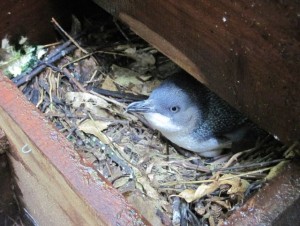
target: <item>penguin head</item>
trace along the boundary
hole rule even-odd
[[[138,112],[144,114],[146,119],[153,128],[158,130],[165,134],[180,132],[188,130],[192,130],[195,125],[201,121],[202,114],[198,104],[194,99],[192,95],[184,89],[176,84],[173,80],[168,80],[160,85],[160,86],[153,90],[151,94],[147,100],[142,101],[134,102],[129,105],[127,109],[128,112]]]

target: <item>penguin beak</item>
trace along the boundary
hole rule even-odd
[[[130,112],[147,113],[151,113],[155,112],[155,110],[153,102],[150,100],[149,99],[142,101],[134,102],[128,105],[126,112]]]

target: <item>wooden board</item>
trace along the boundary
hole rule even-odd
[[[51,22],[51,18],[54,17],[67,31],[71,26],[71,21],[72,15],[75,15],[82,20],[95,12],[95,4],[91,1],[85,1],[83,5],[83,0],[63,0],[65,1],[57,0],[19,0],[15,1],[9,0],[0,0],[0,7],[1,11],[0,16],[0,39],[2,39],[6,36],[14,43],[18,42],[21,36],[25,36],[29,38],[29,42],[39,45],[55,42],[58,37]]]
[[[39,225],[144,225],[148,223],[131,207],[120,193],[92,169],[82,165],[79,157],[73,149],[72,145],[48,122],[34,106],[29,103],[18,89],[6,78],[0,74],[0,127],[5,133],[11,145],[9,156],[13,166],[18,185],[21,191],[23,201],[31,215],[36,219]],[[93,173],[98,176],[92,177]]]
[[[290,0],[284,1],[264,1],[258,0],[250,1],[246,0],[230,1],[226,0],[218,1],[210,1],[188,0],[183,1],[167,0],[131,0],[117,1],[93,0],[99,5],[130,26],[133,31],[156,47],[183,68],[218,94],[261,126],[285,142],[290,142],[300,138],[300,103],[299,99],[300,91],[300,19],[299,15],[300,9],[299,2]]]

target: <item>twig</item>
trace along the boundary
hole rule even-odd
[[[254,174],[269,170],[273,167],[268,167],[266,168],[257,170],[243,173],[236,175],[230,176],[225,178],[217,179],[219,180],[213,179],[202,180],[196,181],[182,181],[170,182],[162,183],[161,186],[172,186],[180,184],[199,184],[212,182],[219,181],[227,180],[239,177],[246,176],[252,174]]]
[[[78,62],[84,59],[94,55],[94,54],[99,53],[110,55],[117,55],[119,56],[130,57],[126,54],[121,53],[106,51],[98,50],[90,53],[86,53],[86,55],[85,55],[73,60],[73,61],[67,63],[60,67],[62,67],[62,68],[66,67],[71,64]]]
[[[126,99],[132,101],[137,101],[144,100],[148,98],[148,96],[144,95],[137,95],[130,93],[120,92],[116,91],[112,91],[104,89],[92,87],[87,87],[88,90],[91,90],[99,94],[107,96],[111,96],[112,97]]]
[[[51,64],[63,57],[67,54],[71,52],[75,49],[76,49],[76,46],[70,46],[63,51],[55,55],[51,58],[50,57],[48,61],[47,58],[45,61],[41,63],[34,69],[28,74],[26,76],[26,73],[22,73],[21,75],[16,77],[13,81],[18,87],[24,84],[29,81],[33,78],[39,73],[47,67],[47,65]]]
[[[62,44],[62,41],[58,41],[58,42],[51,43],[43,45],[40,46],[43,48],[48,48],[54,46],[56,46]]]
[[[91,53],[87,53],[87,54],[83,56],[73,60],[61,66],[61,68],[63,68],[67,67],[67,66],[75,63],[80,61],[93,55],[95,53],[93,52]]]
[[[244,154],[252,151],[257,148],[252,148],[244,151],[240,152],[239,152],[233,155],[228,161],[222,168],[223,169],[227,168],[232,164],[233,164],[234,161],[237,161],[238,157],[239,157]]]
[[[58,54],[59,54],[71,44],[71,42],[69,41],[66,42],[57,47],[52,51],[49,54],[49,55],[44,58],[44,60],[37,64],[33,70],[38,67],[40,66],[51,59],[52,58]],[[26,73],[22,73],[11,80],[15,83],[22,78],[22,77],[26,75]]]
[[[176,162],[172,163],[169,163],[165,165],[167,166],[171,164],[174,165],[181,166],[186,169],[189,169],[202,172],[209,173],[211,172],[211,170],[204,166],[201,166],[187,162],[180,163]]]
[[[97,93],[92,90],[88,92],[90,93],[104,99],[105,100],[116,105],[117,106],[118,106],[124,109],[126,108],[126,105],[121,103],[117,101],[102,95]]]
[[[50,68],[49,71],[49,72],[46,77],[48,77],[49,90],[48,94],[49,92],[50,107],[51,112],[53,109],[53,101],[52,94],[53,84],[51,80],[52,80],[52,72]]]
[[[77,41],[70,36],[59,24],[53,17],[51,21],[52,22],[60,29],[60,30],[67,38],[68,36],[68,39],[84,53],[86,54],[89,52],[87,51],[80,46]]]
[[[227,171],[239,169],[242,169],[254,167],[262,167],[273,164],[284,161],[288,161],[290,159],[275,159],[277,160],[272,160],[267,162],[263,162],[257,163],[248,164],[237,166],[230,167],[226,168],[217,169],[212,171],[213,172],[223,171]]]
[[[93,82],[95,77],[97,74],[98,70],[96,69],[93,73],[89,81],[85,82],[85,84],[88,84]]]
[[[76,85],[81,92],[87,92],[87,90],[74,78],[67,68],[63,68],[62,71],[65,76],[67,76],[70,81]]]
[[[130,41],[130,40],[123,30],[121,28],[116,19],[115,17],[113,20],[113,21],[117,28],[123,36],[129,43]]]
[[[180,225],[181,216],[180,207],[181,199],[178,197],[174,197],[172,205],[173,212],[173,216],[172,221],[173,225]]]
[[[38,107],[43,103],[44,99],[44,90],[40,88],[39,91],[40,89],[40,98],[37,104],[36,103],[36,108],[40,108]]]
[[[253,150],[248,152],[244,154],[242,159],[247,159],[252,153],[253,152],[263,147],[263,145],[264,145],[269,141],[273,139],[270,135],[269,135],[265,137],[257,143],[257,144],[253,149]],[[258,152],[254,154],[250,157],[255,157],[255,154],[259,154]]]
[[[103,151],[108,155],[110,159],[116,163],[121,167],[122,167],[125,172],[130,175],[132,175],[133,171],[133,170],[129,165],[127,160],[122,157],[124,156],[119,157],[120,153],[119,151],[118,154],[115,152],[115,148],[117,150],[109,138],[99,130],[97,126],[95,126],[96,129],[101,138],[105,139],[103,140],[98,139],[105,145],[102,148]],[[94,123],[94,120],[90,113],[89,116],[89,117]]]
[[[296,141],[285,151],[285,155],[286,157],[289,156],[290,152],[296,148],[299,144],[299,143],[300,142]]]

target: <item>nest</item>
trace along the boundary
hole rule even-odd
[[[260,188],[267,181],[274,177],[280,168],[295,155],[297,144],[289,147],[282,144],[270,136],[258,141],[254,147],[237,153],[229,153],[216,158],[207,159],[173,146],[158,133],[147,126],[147,122],[140,115],[125,113],[126,106],[133,101],[145,99],[153,89],[167,77],[177,72],[179,68],[166,57],[134,34],[125,26],[111,19],[99,24],[97,20],[88,20],[82,24],[73,17],[73,29],[71,34],[66,33],[53,18],[54,27],[62,34],[65,41],[38,47],[30,47],[24,42],[25,55],[32,54],[34,59],[16,76],[11,73],[12,61],[8,60],[2,65],[15,83],[32,103],[44,114],[69,141],[73,143],[85,166],[93,168],[102,174],[117,189],[154,225],[218,225],[225,221],[227,216]],[[16,50],[6,48],[6,59],[12,59],[8,56]],[[42,56],[37,56],[38,50],[43,50]]]

